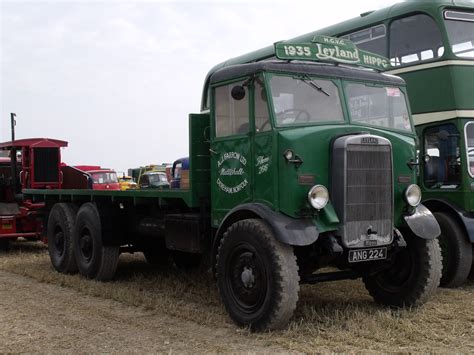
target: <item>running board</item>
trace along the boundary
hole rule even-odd
[[[314,284],[322,282],[337,281],[341,280],[354,279],[361,277],[361,274],[353,271],[345,271],[325,273],[315,274],[308,275],[303,277],[301,281],[302,284]]]

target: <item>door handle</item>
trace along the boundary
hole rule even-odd
[[[214,154],[218,154],[218,152],[213,150],[214,149],[209,148],[209,152]]]

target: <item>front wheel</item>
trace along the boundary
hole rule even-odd
[[[440,281],[442,268],[440,247],[437,239],[429,240],[425,240],[412,235],[406,236],[407,246],[396,254],[392,263],[388,268],[374,275],[364,276],[363,279],[365,285],[370,294],[377,303],[389,306],[400,307],[414,307],[422,305],[435,293]]]
[[[229,315],[240,326],[250,326],[253,331],[272,329],[278,329],[286,326],[296,307],[299,290],[299,280],[297,263],[292,247],[281,243],[275,240],[272,230],[264,221],[256,219],[249,219],[234,223],[225,233],[218,250],[216,270],[217,282],[221,298]]]

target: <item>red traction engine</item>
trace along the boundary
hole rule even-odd
[[[45,242],[45,236],[41,212],[44,207],[44,203],[34,203],[30,200],[24,199],[22,193],[22,189],[61,189],[63,177],[61,170],[61,157],[60,148],[68,146],[66,141],[44,138],[32,138],[0,143],[0,250],[8,249],[9,242],[20,237],[35,240],[43,239]]]

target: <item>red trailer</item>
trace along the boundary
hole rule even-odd
[[[60,147],[67,147],[67,142],[55,139],[41,138],[32,138],[0,143],[0,149],[3,153],[0,159],[0,249],[7,249],[10,241],[22,237],[29,239],[39,239],[44,238],[42,218],[40,212],[44,205],[43,203],[34,203],[30,200],[24,199],[21,190],[27,188],[54,189],[61,188],[63,177],[61,170],[61,164]]]

